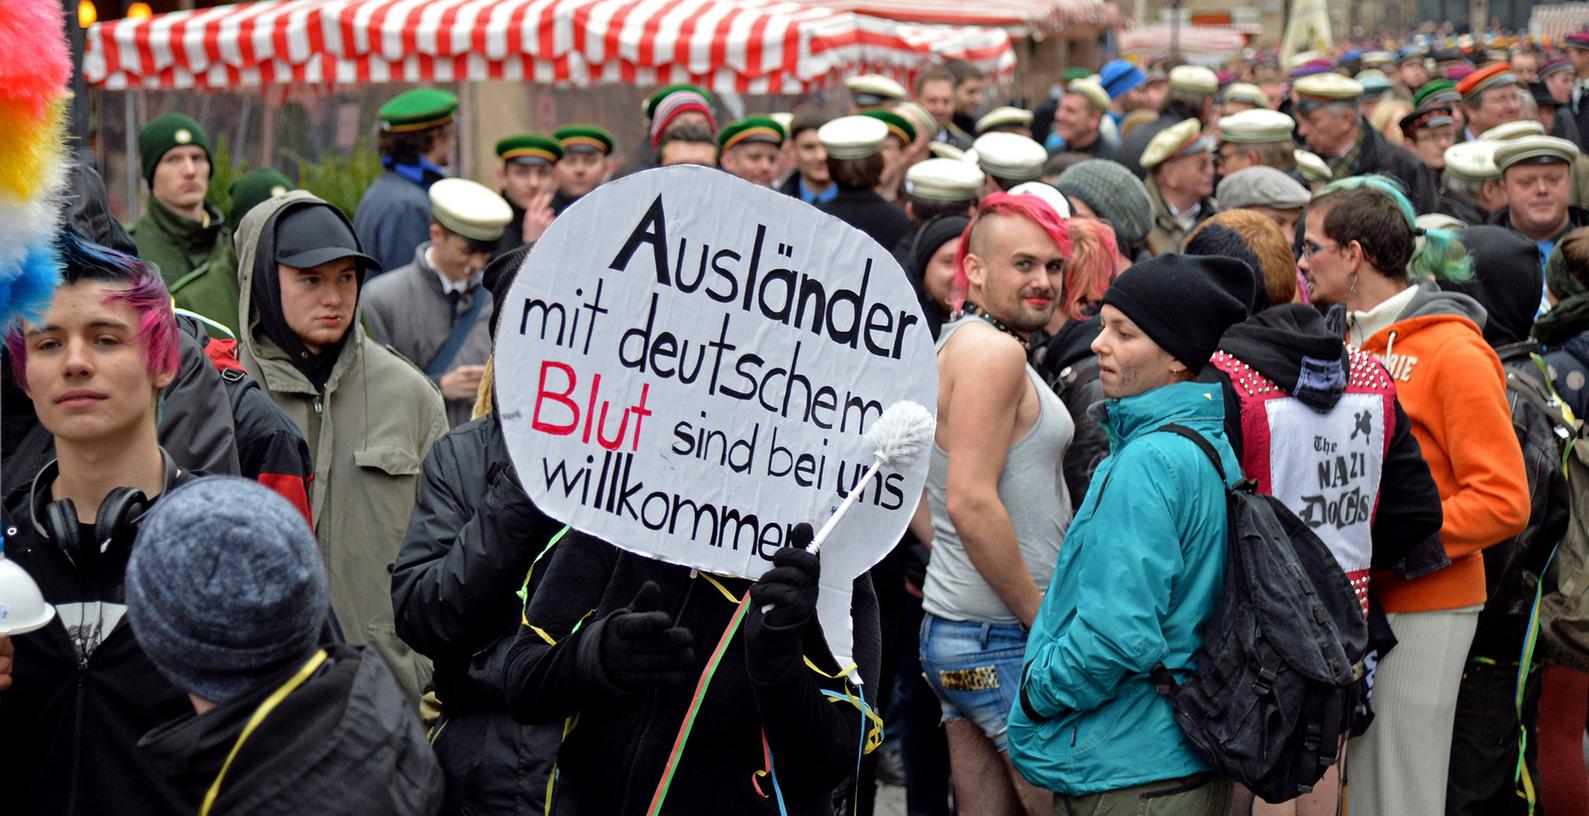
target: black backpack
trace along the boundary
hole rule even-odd
[[[1270,802],[1282,802],[1308,792],[1336,759],[1339,741],[1348,732],[1368,636],[1360,606],[1350,582],[1327,546],[1277,498],[1256,493],[1253,481],[1245,480],[1227,490],[1229,540],[1223,594],[1205,627],[1194,671],[1178,681],[1162,663],[1151,672],[1160,692],[1170,697],[1177,721],[1191,743],[1221,772]],[[1227,485],[1218,454],[1206,439],[1191,429],[1173,423],[1158,430],[1179,435],[1198,445]]]

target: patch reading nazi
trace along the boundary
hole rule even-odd
[[[999,688],[998,676],[995,666],[989,665],[969,669],[940,671],[939,678],[941,686],[946,690],[965,691],[981,691]]]

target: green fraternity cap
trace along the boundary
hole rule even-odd
[[[532,165],[549,165],[559,161],[564,155],[564,148],[558,140],[544,135],[526,132],[508,136],[498,141],[495,146],[495,153],[506,163]]]
[[[1092,75],[1094,72],[1088,68],[1076,66],[1072,66],[1065,69],[1062,74],[1062,78],[1066,84],[1078,79],[1082,79]]]
[[[235,227],[253,207],[263,202],[298,188],[287,176],[272,168],[261,168],[249,172],[236,179],[227,190],[232,204],[226,216],[226,222]]]
[[[647,98],[644,105],[645,114],[648,120],[654,119],[657,107],[669,96],[681,92],[695,95],[704,98],[708,106],[715,105],[715,99],[709,91],[697,85],[686,83],[678,83],[660,88]]]
[[[1455,102],[1460,100],[1460,94],[1455,91],[1455,82],[1448,79],[1435,79],[1418,88],[1413,98],[1413,105],[1415,109],[1423,107],[1426,102]]]
[[[748,143],[766,143],[778,146],[782,144],[786,137],[786,131],[778,121],[769,116],[752,116],[729,123],[720,130],[717,136],[717,140],[720,150],[725,152],[741,144]]]
[[[610,154],[614,145],[613,137],[607,130],[595,125],[581,124],[565,126],[554,131],[552,136],[559,141],[565,153],[591,153]]]
[[[443,126],[452,122],[459,101],[455,95],[442,89],[425,88],[405,92],[393,98],[379,108],[377,114],[384,131],[398,133],[419,131]]]
[[[875,109],[862,112],[860,115],[877,119],[887,126],[889,134],[897,138],[905,147],[913,144],[916,138],[916,129],[906,118],[897,113],[887,110]]]
[[[207,158],[212,160],[211,171],[213,175],[213,159],[211,145],[206,133],[194,119],[179,113],[168,113],[156,117],[145,124],[138,134],[139,151],[145,180],[151,185],[155,169],[166,152],[178,147],[192,145],[203,149]]]

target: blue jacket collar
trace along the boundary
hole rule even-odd
[[[1168,423],[1211,422],[1222,424],[1224,419],[1224,404],[1219,384],[1190,381],[1159,387],[1140,394],[1105,402],[1106,424],[1113,446],[1117,448],[1144,434],[1153,432]]]

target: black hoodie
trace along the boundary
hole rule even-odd
[[[1441,290],[1464,293],[1483,305],[1486,314],[1482,331],[1485,341],[1494,348],[1528,339],[1543,294],[1542,265],[1538,247],[1535,242],[1512,230],[1499,226],[1482,225],[1467,227],[1462,233],[1462,241],[1473,260],[1474,278],[1464,282],[1440,281]]]
[[[1322,314],[1302,304],[1286,304],[1262,311],[1244,323],[1232,327],[1221,340],[1219,348],[1250,366],[1307,406],[1322,413],[1334,407],[1346,389],[1349,358],[1343,340],[1328,330]],[[1395,405],[1395,429],[1383,464],[1378,501],[1371,529],[1374,568],[1408,568],[1400,563],[1418,545],[1437,537],[1443,518],[1438,490],[1411,429],[1411,423],[1398,401]],[[1226,386],[1226,433],[1239,459],[1243,454],[1241,411],[1233,390]],[[1203,376],[1224,376],[1210,365]]]
[[[336,207],[320,202],[285,206],[277,211],[261,231],[254,255],[254,273],[252,277],[252,306],[267,337],[285,353],[294,366],[318,389],[323,389],[340,355],[342,347],[354,332],[350,329],[335,343],[322,347],[318,353],[310,351],[286,321],[281,300],[280,278],[276,261],[276,230],[284,215],[295,206],[325,206],[346,223],[349,235],[355,234],[352,222]],[[355,264],[358,290],[362,291],[368,271],[363,264]]]

